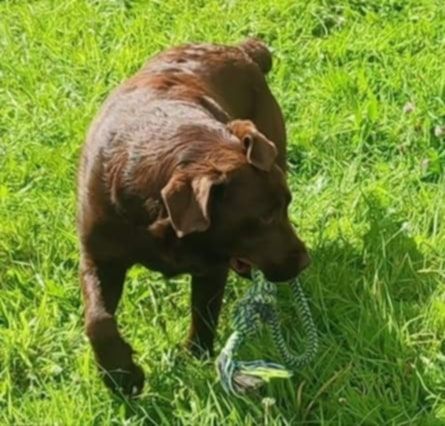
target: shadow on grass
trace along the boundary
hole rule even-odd
[[[312,382],[306,389],[303,414],[300,420],[319,420],[320,411],[327,418],[342,418],[346,421],[356,421],[364,419],[371,424],[383,424],[389,421],[408,421],[429,411],[432,404],[426,402],[428,394],[419,377],[418,352],[410,337],[420,331],[425,309],[437,283],[432,276],[424,273],[426,261],[409,231],[409,224],[375,199],[370,199],[363,210],[355,213],[366,226],[367,230],[356,245],[341,239],[320,243],[313,251],[313,265],[304,280],[312,299],[322,343],[318,362],[311,369],[311,373],[304,375],[304,379]],[[288,328],[292,329],[292,320],[288,318]]]

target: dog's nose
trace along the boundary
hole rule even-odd
[[[286,257],[286,260],[282,263],[277,264],[269,265],[263,269],[267,279],[274,282],[285,282],[298,276],[303,270],[309,266],[310,262],[310,256],[306,250],[297,250],[299,251],[294,251]]]
[[[311,261],[311,259],[306,249],[304,248],[297,248],[299,249],[292,250],[292,251],[289,256],[289,262],[291,263],[295,263],[298,273],[302,272],[305,269],[310,265]]]
[[[311,262],[311,259],[307,251],[305,250],[303,250],[298,253],[296,257],[297,265],[298,263],[299,272],[301,272],[309,266]]]

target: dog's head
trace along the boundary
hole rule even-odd
[[[277,153],[275,145],[256,129],[250,121],[235,121],[228,124],[232,139],[229,144],[222,145],[200,161],[176,171],[162,191],[162,197],[168,216],[169,221],[178,238],[199,238],[207,244],[207,249],[229,259],[231,267],[241,275],[248,275],[252,266],[256,266],[264,272],[267,278],[273,281],[283,281],[294,277],[309,264],[309,256],[303,243],[295,233],[288,218],[288,208],[291,198],[284,173],[275,163]]]

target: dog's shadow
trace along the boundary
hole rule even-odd
[[[419,379],[413,366],[417,355],[415,346],[409,343],[409,335],[416,330],[416,322],[434,291],[436,280],[428,271],[426,261],[410,231],[410,225],[375,201],[371,201],[366,211],[361,236],[352,242],[347,238],[324,239],[323,232],[311,252],[313,262],[301,280],[308,296],[320,338],[320,349],[316,361],[289,381],[275,382],[265,388],[264,394],[253,396],[254,401],[263,395],[273,395],[276,401],[272,409],[295,421],[310,421],[311,414],[321,404],[326,415],[347,407],[348,400],[360,396],[363,410],[372,410],[382,394],[408,395],[413,381],[420,390]],[[196,378],[198,367],[195,362],[178,352],[169,371],[158,371],[156,380],[149,385],[153,390],[137,401],[128,404],[128,415],[150,411],[156,420],[161,420],[156,413],[156,399],[162,405],[168,405],[172,402],[155,397],[166,392],[173,396],[180,387],[184,393],[184,384],[192,388],[195,399],[209,402],[209,397],[228,401],[216,380],[213,363],[202,363],[202,372]],[[282,328],[291,349],[301,352],[304,342],[292,303],[289,289],[282,285],[279,293]],[[251,341],[240,354],[240,358],[280,360],[268,334]],[[231,332],[229,317],[232,308],[248,284],[231,283],[226,296],[227,301],[219,332],[219,348]],[[248,404],[250,409],[256,405],[233,398],[220,409],[229,412],[231,404]],[[261,405],[256,403],[258,416],[262,415]],[[156,392],[158,385],[162,391]]]

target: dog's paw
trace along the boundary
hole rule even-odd
[[[103,378],[107,387],[111,389],[114,393],[124,395],[128,397],[134,397],[140,394],[144,385],[144,373],[141,367],[133,363],[127,367],[103,371]]]
[[[207,344],[203,344],[202,342],[198,341],[191,340],[187,340],[184,345],[187,352],[194,357],[201,360],[209,360],[213,355],[213,345]]]

